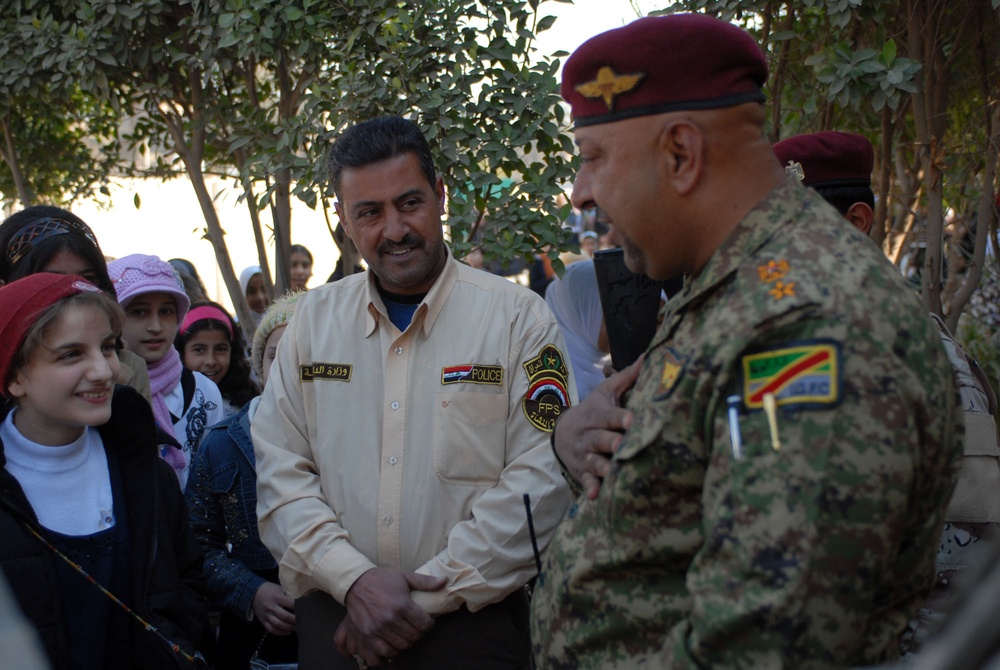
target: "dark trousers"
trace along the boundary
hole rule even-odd
[[[488,606],[476,612],[470,612],[465,606],[454,612],[438,616],[433,629],[412,647],[395,657],[390,668],[401,670],[470,670],[529,670],[530,644],[528,628],[529,612],[528,602],[524,589],[519,589],[502,601]],[[353,659],[345,659],[337,652],[334,635],[347,610],[327,593],[317,591],[296,600],[295,607],[299,640],[299,670],[357,670],[360,665]]]

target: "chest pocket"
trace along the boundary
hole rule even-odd
[[[435,471],[440,480],[450,484],[482,486],[492,486],[498,483],[505,464],[506,440],[506,426],[508,415],[507,396],[502,394],[448,390],[437,392],[434,407],[433,454]]]

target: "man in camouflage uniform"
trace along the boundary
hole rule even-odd
[[[994,418],[997,400],[984,371],[961,347],[938,316],[931,314],[957,378],[964,420],[964,452],[955,489],[947,509],[936,562],[936,581],[930,597],[911,626],[913,633],[904,637],[904,649],[917,651],[929,632],[954,606],[954,602],[968,585],[967,580],[984,562],[992,559],[1000,547],[1000,452]],[[833,130],[791,137],[776,143],[773,150],[786,171],[800,179],[804,185],[813,188],[859,230],[868,235],[872,225],[874,198],[870,178],[874,161],[874,149],[867,137]]]
[[[749,34],[701,14],[643,19],[591,39],[568,60],[561,90],[572,106],[582,164],[574,190],[574,205],[602,207],[622,239],[629,268],[659,279],[686,274],[685,289],[672,300],[644,360],[603,384],[556,425],[556,452],[590,495],[579,497],[553,538],[532,605],[532,636],[538,668],[846,667],[896,658],[899,637],[932,584],[934,554],[961,447],[961,420],[953,376],[933,326],[899,274],[863,235],[845,226],[835,210],[783,172],[763,134],[765,59]],[[634,378],[626,409],[616,405]]]

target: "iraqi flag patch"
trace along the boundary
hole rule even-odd
[[[563,410],[571,405],[568,389],[568,376],[565,358],[559,349],[551,344],[546,344],[535,357],[522,364],[528,378],[528,388],[522,400],[522,408],[525,416],[532,425],[545,432],[551,432]]]
[[[835,405],[840,402],[842,377],[840,347],[838,343],[826,340],[815,340],[795,343],[745,355],[742,359],[743,385],[743,403],[748,410],[762,409],[764,394],[772,394],[778,406],[822,407]]]

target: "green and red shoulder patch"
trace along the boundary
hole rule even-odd
[[[779,406],[825,407],[840,403],[842,379],[840,346],[836,342],[825,340],[814,340],[787,344],[744,355],[741,362],[743,377],[742,393],[744,406],[750,410],[763,408],[763,395],[771,393]]]

